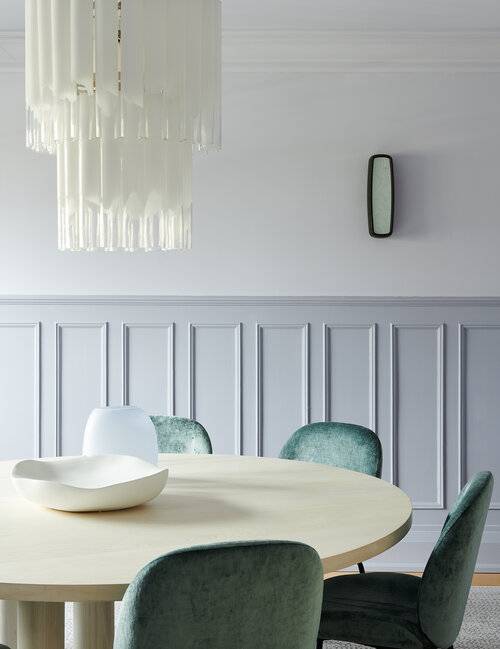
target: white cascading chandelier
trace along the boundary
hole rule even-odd
[[[191,248],[191,190],[193,150],[209,151],[221,149],[220,101],[221,91],[221,0],[26,0],[26,69],[27,147],[57,155],[58,215],[58,247],[62,250],[165,250]]]

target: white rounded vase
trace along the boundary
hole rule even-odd
[[[89,416],[84,432],[83,455],[91,456],[96,455],[123,455],[139,457],[152,464],[158,464],[158,446],[156,430],[150,418],[142,409],[132,406],[120,406],[118,407],[102,407],[94,409]]]

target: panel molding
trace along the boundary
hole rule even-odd
[[[435,546],[440,536],[442,530],[443,524],[439,523],[420,524],[414,523],[411,529],[402,543],[413,548],[416,555],[419,551],[419,546],[425,544],[426,548],[425,552],[418,562],[412,562],[398,563],[391,561],[389,565],[383,561],[383,556],[381,555],[369,560],[367,564],[370,570],[395,570],[401,572],[418,571],[422,571],[425,567],[428,557],[428,545]],[[500,545],[500,525],[492,524],[486,524],[484,530],[482,541],[482,547],[483,551],[491,546],[495,547]],[[491,562],[492,554],[491,551],[484,557],[479,556],[476,568],[476,573],[500,573],[500,563],[495,555],[494,562]]]
[[[472,296],[468,297],[448,296],[314,296],[307,295],[299,296],[255,296],[221,295],[211,296],[157,295],[109,295],[0,295],[0,306],[88,306],[161,307],[280,307],[288,306],[305,307],[315,306],[320,307],[444,307],[469,307],[476,308],[483,307],[500,308],[500,296]]]
[[[164,329],[167,333],[167,351],[170,361],[167,370],[167,383],[169,387],[167,393],[167,414],[171,416],[175,416],[175,323],[136,323],[122,322],[121,331],[122,362],[121,367],[122,387],[122,405],[129,405],[129,386],[130,382],[129,378],[130,374],[129,362],[130,358],[129,343],[129,333],[131,329],[153,329],[160,330]]]
[[[62,349],[61,345],[62,341],[62,334],[65,329],[98,329],[101,333],[101,399],[101,406],[108,406],[108,372],[109,368],[108,357],[108,332],[109,326],[108,322],[56,322],[55,325],[55,427],[55,446],[56,456],[60,456],[62,451],[62,402],[61,398],[62,394]]]
[[[398,330],[436,330],[437,341],[436,362],[436,380],[437,392],[436,407],[437,437],[436,442],[437,446],[436,461],[436,481],[437,485],[436,498],[435,502],[413,502],[413,510],[445,510],[445,460],[444,447],[445,405],[445,324],[412,324],[390,323],[390,429],[391,483],[398,485],[398,370],[398,346],[397,336]]]
[[[444,525],[444,520],[443,523],[413,523],[411,529],[405,538],[408,541],[412,543],[430,543],[435,544],[438,540]],[[500,544],[500,525],[492,524],[486,524],[484,528],[483,539],[483,543],[488,544]]]
[[[466,484],[467,466],[466,458],[467,440],[466,412],[467,394],[465,375],[466,369],[466,334],[468,329],[483,330],[496,330],[500,331],[500,324],[484,323],[459,323],[458,326],[458,491],[460,492]],[[491,511],[500,510],[500,502],[491,502],[489,509]]]
[[[235,364],[234,387],[235,416],[234,427],[234,449],[236,455],[241,455],[243,447],[242,430],[242,336],[243,323],[200,323],[188,322],[188,417],[192,419],[196,419],[196,390],[195,386],[196,372],[196,329],[212,329],[233,330],[234,334],[234,352]]]
[[[388,31],[332,30],[227,29],[223,31],[222,56],[224,70],[228,72],[323,72],[327,73],[370,72],[384,73],[389,72],[479,71],[485,72],[500,70],[500,33],[496,31],[476,31],[472,30],[452,31]],[[24,30],[12,31],[0,31],[0,71],[21,73],[24,68]]]
[[[488,363],[488,350],[496,351],[500,326],[500,297],[459,297],[227,296],[62,296],[8,296],[0,301],[0,326],[21,324],[26,329],[0,331],[2,339],[19,337],[4,362],[16,363],[16,349],[21,349],[23,371],[16,376],[29,410],[20,439],[5,444],[5,454],[44,455],[54,454],[53,442],[58,410],[58,454],[77,450],[81,433],[72,428],[73,422],[84,423],[85,411],[101,398],[103,327],[109,327],[109,398],[120,404],[123,391],[123,326],[162,326],[162,330],[130,330],[130,358],[125,357],[125,368],[129,363],[130,397],[166,408],[169,389],[173,385],[177,414],[187,414],[188,391],[196,374],[195,408],[200,416],[210,414],[212,426],[223,425],[224,449],[233,453],[233,330],[209,332],[201,329],[195,336],[194,373],[188,364],[189,346],[188,324],[241,325],[241,358],[242,452],[248,454],[277,452],[289,429],[303,422],[321,420],[325,407],[325,326],[362,326],[366,331],[331,331],[331,398],[332,418],[341,414],[340,390],[349,399],[349,377],[361,378],[344,409],[354,416],[358,401],[367,420],[368,360],[367,329],[374,322],[376,415],[379,435],[384,440],[386,475],[406,486],[421,500],[441,501],[436,483],[437,459],[436,348],[437,328],[445,324],[442,337],[445,397],[444,405],[446,451],[441,468],[444,481],[442,496],[447,506],[473,469],[477,444],[483,444],[482,457],[494,457],[500,447],[500,438],[492,433],[486,443],[473,428],[471,406],[480,408],[485,376],[496,382],[489,387],[490,406],[483,416],[494,427],[495,405],[494,396],[500,389],[496,361],[481,375],[480,358]],[[396,569],[396,562],[425,563],[430,545],[436,540],[445,510],[416,511],[417,522],[400,552],[378,560],[380,567]],[[500,531],[500,503],[493,502],[480,554],[480,569],[499,569]],[[211,360],[215,362],[220,352],[227,363],[212,378],[222,382],[229,408],[220,415],[210,401]],[[411,391],[412,372],[419,372],[414,384],[422,386],[425,395],[427,430],[419,432],[411,417],[413,410],[418,413],[420,395]],[[399,455],[397,451],[397,332],[389,329],[396,326],[430,327],[436,331],[399,331],[400,408]],[[425,449],[424,461],[433,463],[427,468],[428,482],[409,463],[420,433]],[[168,332],[163,329],[173,324],[172,359],[175,382],[166,383],[170,362],[167,358]],[[345,378],[341,369],[349,363],[349,346],[358,344],[355,369]],[[154,368],[154,390],[151,394],[141,380],[151,361]],[[55,323],[63,327],[56,353],[53,331]],[[274,397],[293,408],[284,415]],[[84,362],[88,377],[82,377],[76,359]],[[32,385],[38,412],[33,422]],[[84,327],[81,331],[65,330],[64,325]],[[60,406],[54,407],[57,380]],[[278,326],[278,331],[267,331],[266,326]],[[37,336],[35,352],[32,346],[32,336]],[[54,368],[55,353],[62,357]],[[472,326],[494,331],[475,331]],[[31,375],[35,364],[38,376]]]
[[[368,331],[369,337],[369,349],[368,353],[369,373],[369,406],[370,420],[369,426],[375,433],[377,431],[377,326],[375,323],[369,324],[333,324],[323,323],[323,417],[325,421],[330,421],[332,413],[331,410],[331,373],[332,367],[331,356],[329,352],[331,344],[331,332],[337,329],[344,330],[364,330]]]
[[[263,351],[262,337],[265,330],[297,330],[302,331],[301,349],[302,365],[302,425],[308,424],[310,420],[310,323],[298,324],[268,324],[256,323],[256,343],[255,347],[256,355],[256,384],[255,388],[256,396],[256,411],[255,415],[256,427],[256,446],[257,456],[261,457],[263,453]]]
[[[13,323],[5,322],[0,322],[0,329],[33,329],[33,341],[34,345],[33,366],[33,407],[34,411],[33,430],[33,451],[35,459],[41,457],[41,356],[41,322],[17,322]]]

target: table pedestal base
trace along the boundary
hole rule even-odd
[[[3,644],[9,647],[9,649],[16,649],[17,645],[17,602],[9,600],[0,600],[0,644]]]
[[[73,608],[74,649],[112,649],[114,640],[114,602],[84,602],[82,603],[74,603]]]
[[[18,607],[18,649],[64,649],[64,603],[19,602]]]

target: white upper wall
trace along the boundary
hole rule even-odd
[[[193,250],[180,253],[61,253],[56,250],[56,184],[54,159],[27,151],[24,146],[24,104],[22,75],[3,75],[0,133],[0,293],[304,294],[373,295],[500,295],[500,223],[498,194],[500,134],[500,85],[498,75],[467,73],[353,75],[305,74],[232,74],[226,76],[224,101],[225,133],[223,153],[196,158]],[[396,191],[396,220],[394,237],[382,241],[369,237],[366,220],[366,168],[369,155],[382,151],[395,155]]]
[[[260,64],[228,66],[224,74],[224,152],[195,158],[193,250],[180,253],[59,253],[56,248],[57,223],[55,162],[51,157],[28,152],[24,146],[24,95],[22,70],[0,72],[2,99],[0,106],[0,294],[55,294],[342,295],[500,295],[500,220],[497,194],[500,144],[500,56],[491,72],[484,56],[480,66],[424,66],[426,70],[382,72],[380,61],[368,72],[371,60],[342,73],[338,68],[308,63],[302,70],[270,70]],[[381,241],[369,237],[366,219],[366,174],[368,157],[377,151],[394,155],[396,184],[395,236]],[[252,5],[235,0],[223,0],[229,21],[232,7]],[[454,0],[456,17],[472,3]],[[360,6],[358,2],[336,1],[341,16],[349,3]],[[482,0],[483,17],[494,4]],[[233,33],[231,51],[234,59],[238,41]],[[327,13],[327,0],[315,3]],[[432,12],[433,3],[416,3]],[[368,12],[381,3],[366,2]],[[308,34],[309,57],[314,34]],[[300,3],[289,1],[291,13]],[[269,8],[283,3],[268,1]]]

